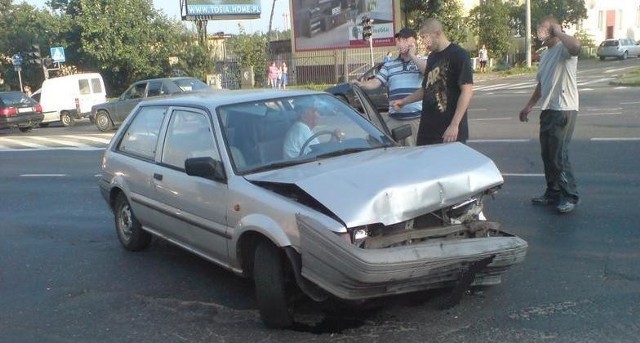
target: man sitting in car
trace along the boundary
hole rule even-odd
[[[305,106],[307,107],[297,108],[300,114],[298,120],[290,127],[285,136],[283,148],[283,154],[286,159],[295,158],[308,153],[311,152],[310,146],[320,143],[317,138],[309,139],[314,135],[313,128],[318,125],[320,118],[320,114],[317,108],[312,106]],[[335,140],[341,141],[345,134],[339,129],[332,132],[332,139]],[[304,151],[302,154],[301,152],[304,145]]]

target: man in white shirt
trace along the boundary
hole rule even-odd
[[[317,126],[320,120],[320,114],[314,106],[305,107],[295,109],[300,113],[299,119],[290,127],[285,136],[283,148],[283,154],[286,159],[292,159],[311,152],[311,146],[319,143],[316,137],[308,142],[302,154],[301,153],[304,144],[314,135],[313,128]],[[337,141],[342,141],[344,134],[341,129],[337,128],[332,132],[332,140]]]

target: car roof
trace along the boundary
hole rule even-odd
[[[152,81],[165,80],[179,80],[192,79],[196,79],[195,77],[185,76],[181,77],[167,77],[155,78],[140,80],[133,82],[135,83]]]
[[[319,91],[305,90],[284,90],[262,89],[251,89],[249,90],[218,90],[211,92],[194,92],[177,95],[170,97],[144,100],[143,105],[187,106],[196,106],[210,108],[214,108],[220,106],[255,101],[259,101],[287,97],[306,95],[329,95],[329,93]]]

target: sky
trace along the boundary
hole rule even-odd
[[[261,0],[261,16],[259,19],[247,20],[221,20],[209,21],[207,30],[209,34],[215,33],[221,31],[228,33],[234,34],[238,33],[238,23],[241,23],[247,33],[251,33],[260,31],[266,33],[268,30],[269,17],[271,12],[272,0]],[[272,29],[283,30],[290,27],[289,23],[285,28],[285,18],[282,14],[287,13],[287,17],[290,21],[289,0],[276,0]],[[169,17],[180,21],[180,0],[152,0],[155,8],[162,11]],[[36,7],[44,8],[46,0],[23,0]],[[187,23],[187,27],[194,28],[192,23]],[[19,3],[19,0],[13,3]]]

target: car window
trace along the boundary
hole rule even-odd
[[[81,95],[86,95],[91,94],[91,90],[90,86],[89,81],[88,79],[78,79],[79,90]]]
[[[154,159],[159,134],[166,111],[166,107],[156,106],[146,106],[140,108],[134,115],[121,140],[116,150],[150,160]]]
[[[185,78],[183,79],[174,79],[173,82],[182,92],[189,92],[208,88],[207,84],[197,79],[193,78]]]
[[[92,91],[94,94],[98,94],[103,92],[102,85],[100,78],[92,78],[91,81],[91,85]]]
[[[221,106],[216,110],[217,118],[222,128],[225,142],[235,170],[241,173],[267,168],[286,162],[302,163],[306,160],[326,155],[347,153],[359,149],[370,149],[385,146],[393,145],[393,141],[349,106],[338,99],[328,94],[314,94],[305,96],[285,97],[232,105]],[[310,113],[313,119],[311,124],[305,116]],[[307,140],[306,148],[302,149]]]
[[[145,81],[144,83],[140,83],[136,84],[127,90],[123,96],[123,99],[136,99],[143,98],[145,95],[145,91],[147,83]]]
[[[147,96],[149,97],[158,96],[162,94],[162,82],[160,81],[152,81],[148,83]]]
[[[170,119],[165,140],[162,157],[162,163],[176,168],[185,169],[185,159],[196,157],[209,157],[219,161],[220,157],[216,145],[215,145],[210,122],[204,113],[181,109],[174,111]]]
[[[608,41],[603,41],[601,45],[604,46],[618,46],[619,44],[618,40],[606,40]]]
[[[11,106],[18,107],[21,105],[32,105],[37,104],[35,100],[27,96],[21,92],[2,92],[0,95],[0,102],[6,106]]]

